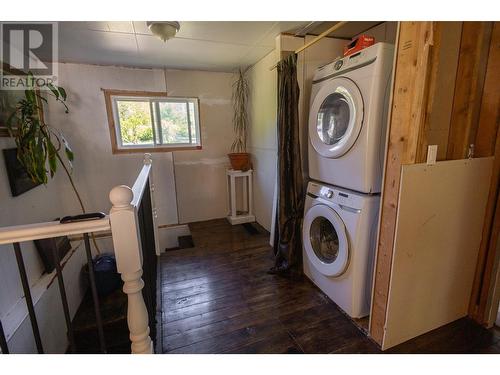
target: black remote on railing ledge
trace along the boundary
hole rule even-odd
[[[66,216],[59,220],[60,223],[63,224],[77,222],[85,221],[102,219],[103,218],[107,215],[101,212],[97,212],[95,213],[89,213],[81,214],[73,216]]]

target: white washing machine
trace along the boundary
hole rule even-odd
[[[369,195],[361,194],[331,186],[310,182],[308,186],[305,206],[303,226],[303,261],[305,274],[342,309],[350,316],[354,318],[360,318],[368,315],[370,309],[372,274],[376,238],[379,203],[380,197],[376,195]]]
[[[311,179],[365,193],[377,193],[381,191],[381,184],[384,156],[386,128],[394,47],[387,43],[379,43],[317,69],[313,80],[309,118],[309,174]]]

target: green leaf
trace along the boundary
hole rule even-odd
[[[59,89],[56,89],[52,83],[48,83],[47,86],[54,95],[56,98],[57,99],[59,98],[60,94],[58,90]]]
[[[47,138],[48,157],[49,167],[51,177],[52,179],[57,169],[57,151],[55,147],[49,138],[48,140]]]
[[[28,102],[33,103],[37,100],[35,100],[35,95],[33,90],[29,89],[25,90],[25,96]]]
[[[74,159],[74,154],[69,144],[63,135],[61,133],[60,138],[64,146],[64,150],[67,158],[69,162],[70,167],[73,168],[72,162]]]
[[[58,87],[58,92],[59,90],[60,95],[64,101],[67,99],[67,94],[64,88],[62,87]]]
[[[69,161],[73,161],[74,159],[74,154],[72,150],[70,148],[66,147],[65,148],[65,152],[67,157]]]
[[[34,77],[32,72],[30,70],[27,75],[28,88],[29,86],[31,90],[33,86],[32,87],[31,83],[34,82]]]
[[[47,95],[53,95],[64,107],[67,114],[68,108],[65,102],[67,98],[67,94],[64,88],[56,86],[52,84],[47,84],[48,92],[42,96],[33,86],[34,76],[30,71],[27,76],[28,82],[23,98],[19,100],[14,110],[8,116],[6,122],[6,126],[9,131],[10,136],[14,138],[18,151],[17,157],[19,161],[25,168],[28,174],[33,181],[46,184],[48,180],[49,173],[51,178],[55,175],[58,165],[58,160],[62,162],[59,152],[60,148],[64,145],[65,154],[71,169],[74,158],[73,151],[64,137],[55,133],[39,116],[40,111],[43,103],[47,103]]]
[[[40,95],[37,95],[38,98],[46,103],[48,103],[47,99]]]

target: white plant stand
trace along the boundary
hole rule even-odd
[[[228,195],[229,215],[227,218],[230,223],[234,225],[251,222],[255,222],[255,217],[253,214],[253,204],[252,181],[253,170],[242,171],[238,170],[230,169],[226,170],[228,189]],[[236,204],[236,178],[243,178],[242,184],[243,202],[242,212],[237,211]]]

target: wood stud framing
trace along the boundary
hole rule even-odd
[[[479,116],[479,122],[475,142],[477,156],[486,156],[495,155],[493,171],[480,248],[476,273],[469,311],[470,315],[480,323],[487,324],[487,313],[486,308],[494,279],[495,262],[498,256],[496,252],[500,225],[499,181],[500,177],[500,135],[498,131],[500,120],[500,23],[496,22],[493,29],[487,64],[487,69]]]
[[[370,334],[377,343],[382,344],[384,335],[388,294],[390,281],[399,196],[399,188],[402,165],[425,162],[430,127],[429,118],[432,112],[440,109],[435,107],[434,98],[439,95],[435,83],[439,69],[446,68],[446,57],[440,55],[445,46],[441,46],[441,40],[445,32],[443,22],[400,22],[395,69],[394,88],[390,119],[384,181],[383,186],[379,234],[370,327]],[[471,300],[470,315],[483,324],[488,299],[491,294],[491,280],[494,276],[496,253],[500,223],[500,209],[498,205],[498,181],[500,177],[500,141],[498,136],[500,95],[499,52],[500,46],[498,22],[463,22],[459,53],[452,58],[458,58],[454,92],[450,118],[446,159],[466,158],[470,143],[476,144],[476,157],[495,155],[494,169],[490,189],[478,265]]]
[[[424,100],[428,92],[429,64],[430,49],[433,43],[433,27],[432,22],[402,22],[400,25],[395,72],[394,90],[390,123],[386,165],[381,208],[381,219],[376,266],[370,331],[371,337],[381,345],[384,333],[387,300],[391,273],[392,257],[399,193],[399,187],[402,164],[412,164],[416,162],[419,145],[425,141],[421,139],[425,113]]]
[[[486,65],[491,35],[492,23],[488,22],[464,22],[463,24],[455,90],[451,118],[447,152],[447,160],[466,158],[468,154],[469,145],[475,143],[480,106],[486,69]]]

